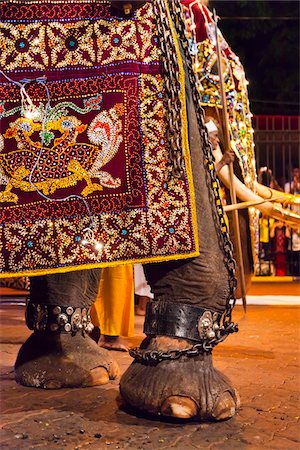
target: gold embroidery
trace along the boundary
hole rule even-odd
[[[36,123],[32,119],[20,118],[13,122],[4,135],[5,138],[14,138],[17,144],[18,149],[1,155],[2,165],[9,176],[5,190],[0,193],[0,202],[18,202],[18,195],[11,192],[14,187],[25,192],[30,192],[37,189],[46,195],[52,194],[58,189],[63,189],[76,185],[78,181],[85,180],[87,185],[81,193],[84,197],[95,191],[103,190],[103,186],[114,188],[118,188],[122,181],[118,178],[114,178],[107,172],[101,170],[116,154],[122,141],[122,124],[120,117],[124,112],[123,105],[118,104],[108,111],[103,111],[97,115],[90,125],[87,133],[92,144],[86,143],[77,143],[77,137],[88,127],[74,116],[64,116],[53,122],[48,122],[47,131],[50,140],[54,138],[53,130],[57,130],[61,133],[59,138],[54,139],[53,146],[40,154],[41,144],[32,140],[33,133],[41,130],[41,123]],[[98,183],[93,183],[91,178],[98,179]],[[31,172],[32,182],[28,181]],[[37,168],[33,169],[38,160]]]
[[[45,48],[45,31],[46,27],[40,23],[22,24],[0,23],[0,47],[1,51],[0,60],[0,65],[7,70],[13,70],[20,67],[25,68],[29,67],[37,69],[44,69],[48,64],[48,57]]]
[[[103,64],[108,64],[119,60],[130,59],[137,60],[139,53],[139,46],[137,40],[136,26],[134,21],[127,20],[126,22],[116,20],[112,21],[100,20],[95,25],[95,31],[97,38],[97,48],[98,46],[97,60]]]
[[[49,23],[47,29],[47,33],[51,50],[50,60],[52,65],[59,68],[77,65],[91,66],[95,63],[96,57],[93,45],[93,25],[86,21],[80,21],[75,23],[58,23],[60,22]]]
[[[75,65],[90,67],[96,64],[103,65],[126,60],[135,61],[139,60],[147,63],[159,60],[159,52],[157,44],[157,37],[154,33],[153,14],[152,4],[150,4],[141,11],[137,11],[137,19],[124,21],[103,19],[93,23],[87,20],[72,22],[49,22],[46,26],[41,22],[26,24],[0,23],[0,47],[1,51],[0,64],[7,70],[13,70],[19,68],[45,69],[50,63],[53,68],[62,68]],[[93,39],[95,32],[97,39]]]

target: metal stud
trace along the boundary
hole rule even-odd
[[[215,337],[215,332],[213,330],[209,330],[208,332],[207,330],[207,336],[210,340],[211,339]]]
[[[61,312],[61,307],[59,306],[55,306],[52,311],[54,313],[52,314],[59,315]]]
[[[72,327],[71,328],[71,324],[67,323],[66,323],[64,327],[64,329],[66,332],[70,332]]]
[[[68,315],[72,315],[74,311],[74,310],[70,305],[68,308],[67,306],[66,312]]]
[[[60,314],[57,319],[57,322],[63,325],[64,323],[65,325],[68,321],[68,318],[66,314]]]
[[[93,331],[94,327],[95,326],[91,323],[89,323],[86,328],[86,331],[89,333]]]

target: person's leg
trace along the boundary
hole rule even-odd
[[[99,289],[95,304],[95,308],[100,327],[101,336],[99,342],[100,346],[109,350],[128,351],[129,345],[123,337],[130,337],[134,335],[134,299],[133,276],[133,267],[129,264],[104,269],[101,277]]]
[[[144,316],[146,311],[146,306],[149,300],[153,299],[153,295],[145,277],[143,265],[139,264],[134,264],[134,285],[135,295],[137,298],[138,302],[135,309],[135,314],[139,316]]]
[[[21,347],[15,365],[16,381],[27,386],[46,388],[72,387],[98,385],[103,384],[118,376],[119,368],[107,351],[98,347],[88,334],[92,329],[89,313],[90,308],[97,294],[100,274],[100,269],[94,269],[36,277],[32,277],[30,281],[30,298],[26,310],[26,318],[28,327],[35,331]]]
[[[125,338],[119,336],[115,336],[105,335],[101,334],[99,341],[99,345],[104,348],[108,350],[122,351],[126,352],[130,349],[130,345]]]
[[[137,295],[137,298],[138,302],[135,310],[135,314],[138,316],[145,316],[147,303],[149,302],[150,298],[146,296],[141,296]]]

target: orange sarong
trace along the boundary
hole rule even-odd
[[[110,336],[117,336],[132,337],[134,334],[134,290],[133,265],[121,265],[121,266],[105,268],[102,271],[97,298],[91,310],[91,316],[93,324],[100,327],[101,333]]]

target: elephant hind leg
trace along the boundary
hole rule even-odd
[[[78,333],[74,336],[67,334],[55,334],[34,332],[20,349],[15,365],[15,378],[18,383],[28,386],[49,389],[53,389],[67,387],[84,387],[102,385],[108,383],[110,379],[116,379],[119,375],[119,368],[117,364],[111,356],[108,351],[101,348],[89,337]]]
[[[92,386],[105,384],[111,379],[117,378],[119,374],[119,367],[108,351],[100,347],[88,335],[92,330],[89,311],[91,306],[97,295],[100,276],[100,269],[93,269],[74,272],[55,274],[30,278],[30,299],[26,308],[26,321],[29,328],[34,331],[20,349],[15,365],[15,377],[17,382],[23,385],[48,389],[55,388]]]
[[[212,420],[224,420],[233,417],[239,406],[239,400],[238,395],[226,377],[213,367],[211,353],[204,353],[194,357],[184,356],[176,360],[162,361],[155,365],[151,365],[135,361],[121,378],[120,391],[125,402],[138,409],[149,413],[181,419]],[[180,349],[192,345],[185,340],[163,337],[155,337],[147,348],[147,350],[152,348],[157,350],[166,351],[172,348]]]

